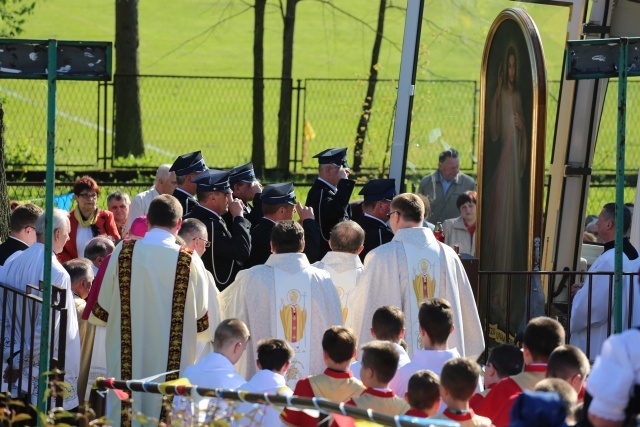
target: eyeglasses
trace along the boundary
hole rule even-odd
[[[393,211],[389,211],[391,212],[387,213],[387,218],[390,218],[392,214],[398,213],[399,215],[399,211],[397,210]]]
[[[78,196],[86,200],[98,199],[96,198],[98,197],[96,193],[82,193],[78,195]]]
[[[211,242],[205,239],[199,238],[201,237],[194,237],[193,241],[194,240],[200,240],[204,242],[205,248],[209,248],[211,246]]]

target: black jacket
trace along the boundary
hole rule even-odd
[[[359,256],[363,262],[367,254],[372,250],[383,244],[390,242],[393,239],[394,235],[390,228],[385,224],[376,219],[363,214],[358,223],[363,229],[365,233],[364,248]]]
[[[17,239],[9,237],[4,243],[0,244],[0,266],[3,266],[7,259],[13,254],[18,251],[22,251],[28,249],[29,247],[28,245]]]

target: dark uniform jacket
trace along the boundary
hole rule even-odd
[[[13,254],[18,251],[23,251],[29,248],[29,246],[20,240],[12,237],[9,237],[4,243],[0,244],[0,266],[4,265],[5,261]]]
[[[173,193],[173,195],[180,203],[183,209],[183,215],[189,214],[194,207],[199,205],[196,199],[191,195],[183,190],[176,188]]]
[[[247,263],[245,263],[245,268],[249,268],[258,265],[264,264],[271,254],[270,240],[271,236],[271,232],[275,225],[274,221],[263,217],[251,231],[251,255]],[[306,219],[302,224],[304,230],[305,242],[305,247],[303,252],[307,257],[310,263],[313,263],[320,260],[319,254],[320,234],[318,225],[316,221],[311,219]]]
[[[258,224],[263,216],[262,205],[259,192],[254,197],[252,205],[248,204],[244,204],[243,215],[251,224],[252,229]],[[232,228],[233,218],[229,211],[222,216],[223,217],[228,228]]]
[[[363,263],[367,253],[381,245],[389,242],[393,239],[394,235],[390,228],[387,225],[376,218],[363,214],[357,222],[363,229],[365,233],[364,248],[360,254],[360,258]]]
[[[205,251],[202,257],[205,268],[211,272],[219,290],[223,290],[232,283],[237,273],[241,268],[243,263],[248,260],[251,249],[250,222],[245,218],[240,216],[233,219],[233,226],[230,232],[221,216],[201,205],[197,205],[192,209],[191,213],[183,218],[196,218],[203,222],[207,228],[208,237],[212,244]]]
[[[328,242],[332,228],[339,222],[350,219],[349,206],[349,200],[354,189],[355,181],[347,179],[341,179],[338,184],[336,192],[326,183],[318,178],[309,191],[306,203],[306,207],[312,207],[316,220],[320,227],[320,259],[330,250]]]

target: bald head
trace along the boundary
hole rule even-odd
[[[103,261],[106,256],[112,253],[115,247],[114,242],[110,239],[104,236],[97,236],[90,240],[85,248],[84,256],[94,265],[99,268]]]
[[[343,252],[347,253],[358,254],[362,251],[365,235],[364,231],[359,224],[353,221],[342,221],[335,226],[332,230],[330,236],[329,244],[332,250],[336,252]]]

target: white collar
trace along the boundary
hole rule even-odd
[[[168,231],[164,229],[160,228],[151,228],[145,235],[141,240],[141,242],[158,246],[162,246],[174,248],[180,248],[176,243],[176,238]]]
[[[328,182],[322,178],[318,177],[318,180],[322,181],[324,183],[328,186],[335,192],[337,192],[337,187],[336,187]]]
[[[275,224],[278,223],[272,219],[265,216],[263,218],[270,221]]]
[[[176,187],[176,190],[181,192],[188,196],[188,197],[193,198],[194,196],[188,192],[178,187]]]
[[[380,219],[373,216],[365,212],[363,215],[363,216],[368,217],[374,219],[378,221],[384,225],[387,226],[387,223],[384,221],[380,220]]]
[[[212,210],[201,204],[199,206],[204,209],[215,215],[218,218],[222,217],[219,214]]]
[[[16,240],[26,245],[26,246],[30,246],[27,243],[22,240],[18,238],[13,236],[9,236],[9,238]]]

